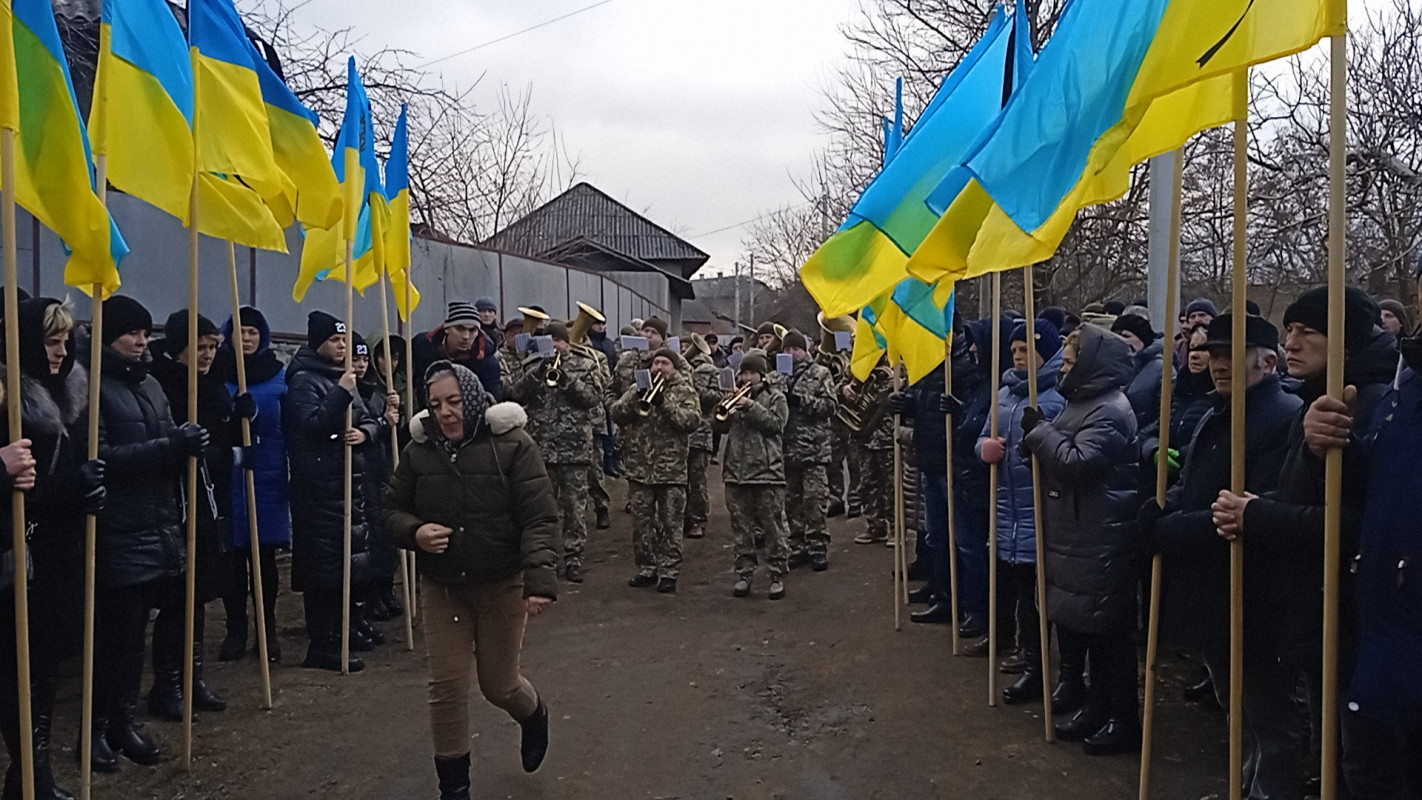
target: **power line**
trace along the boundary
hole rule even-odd
[[[532,26],[445,56],[420,65],[416,68],[423,68],[465,55],[481,49],[542,28],[581,14],[612,2],[614,0],[600,0],[600,1],[565,14],[545,21]]]
[[[697,237],[708,236],[742,227],[759,221],[778,212],[798,209],[810,204],[814,201],[806,201],[799,204],[780,208],[765,212],[746,220],[709,231],[686,234],[689,237]]]

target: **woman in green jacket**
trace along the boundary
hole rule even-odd
[[[495,403],[470,370],[441,360],[431,365],[425,375],[429,406],[411,421],[412,440],[394,475],[384,510],[384,527],[399,548],[416,551],[419,574],[426,580],[422,596],[430,678],[430,714],[441,800],[466,800],[470,797],[468,710],[470,660],[474,661],[479,688],[486,699],[511,715],[522,727],[521,757],[525,771],[532,772],[540,766],[548,746],[548,709],[518,668],[526,617],[546,611],[556,598],[556,569],[560,562],[558,512],[539,448],[523,429],[527,416],[516,403]]]

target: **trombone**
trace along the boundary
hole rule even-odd
[[[660,397],[664,390],[666,381],[666,377],[658,377],[637,401],[635,407],[636,414],[640,417],[648,417],[652,414],[654,402]]]
[[[726,422],[734,412],[738,403],[743,399],[749,396],[753,387],[749,384],[745,384],[730,394],[717,405],[714,412],[714,417],[717,422]]]

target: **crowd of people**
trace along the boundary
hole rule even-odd
[[[635,567],[627,586],[676,594],[685,539],[708,536],[708,472],[719,464],[733,545],[729,593],[750,598],[764,563],[764,598],[783,599],[793,568],[830,569],[829,517],[865,518],[855,545],[893,545],[896,480],[903,480],[906,529],[915,536],[913,622],[953,625],[969,656],[1000,659],[1004,704],[1051,702],[1058,736],[1098,756],[1140,749],[1138,645],[1152,554],[1162,556],[1161,640],[1201,665],[1189,697],[1218,706],[1229,694],[1230,542],[1244,544],[1246,784],[1252,798],[1302,797],[1320,724],[1324,453],[1344,449],[1344,638],[1339,650],[1343,771],[1352,797],[1397,798],[1422,796],[1422,682],[1422,581],[1410,579],[1422,542],[1404,499],[1422,487],[1407,445],[1422,442],[1422,338],[1412,337],[1403,305],[1348,289],[1344,330],[1330,331],[1325,290],[1302,293],[1282,314],[1282,330],[1247,308],[1245,364],[1232,364],[1233,317],[1202,297],[1190,303],[1169,336],[1157,330],[1145,305],[1114,303],[958,322],[948,367],[896,392],[886,358],[865,381],[851,375],[843,339],[826,320],[812,336],[766,321],[748,338],[672,333],[663,319],[636,320],[614,337],[594,308],[564,322],[531,305],[502,323],[492,298],[450,302],[443,324],[409,341],[391,334],[368,343],[330,313],[310,312],[306,341],[283,359],[263,313],[249,306],[221,325],[176,311],[154,341],[151,312],[129,297],[110,298],[99,331],[81,329],[66,301],[28,297],[18,306],[22,431],[1,453],[8,488],[26,493],[30,562],[17,565],[6,543],[0,599],[0,729],[11,757],[3,798],[19,797],[20,743],[12,581],[27,576],[31,590],[31,694],[36,797],[63,798],[49,764],[58,665],[80,651],[85,514],[98,515],[96,676],[91,765],[97,772],[159,761],[161,749],[137,718],[151,621],[152,675],[146,710],[156,719],[183,719],[185,659],[192,659],[194,708],[219,713],[227,704],[204,676],[204,606],[220,600],[227,613],[218,659],[246,658],[253,626],[264,626],[268,659],[281,661],[277,552],[291,549],[291,591],[301,593],[308,641],[303,667],[355,673],[384,638],[377,624],[406,612],[394,587],[402,550],[416,553],[430,674],[431,722],[442,798],[468,798],[470,663],[482,694],[521,725],[523,767],[536,770],[548,746],[548,707],[518,669],[524,622],[556,601],[559,582],[583,583],[588,525],[610,527],[608,478],[626,478]],[[1235,369],[1245,372],[1246,493],[1230,493],[1230,409]],[[87,459],[89,374],[76,358],[94,334],[101,338],[99,458]],[[1324,394],[1328,336],[1344,337],[1347,391],[1341,402]],[[1054,689],[1043,698],[1043,613],[1060,652]],[[195,649],[184,653],[185,574],[196,572]],[[189,365],[198,370],[196,422],[186,422]],[[1168,430],[1160,424],[1164,372],[1174,375]],[[1171,485],[1163,508],[1155,501],[1155,473],[1163,460]],[[264,616],[248,614],[260,566]],[[200,489],[187,497],[184,475],[196,457]],[[196,514],[197,548],[186,550],[187,514]],[[255,510],[258,546],[251,548],[248,508]],[[352,497],[343,497],[349,450]],[[907,455],[895,476],[895,445]],[[988,595],[994,557],[998,593]]]

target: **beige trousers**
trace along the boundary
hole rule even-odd
[[[435,754],[442,757],[459,757],[470,751],[469,716],[470,670],[472,661],[480,691],[489,702],[507,712],[516,722],[529,718],[537,709],[538,697],[531,684],[520,675],[519,662],[526,617],[521,575],[500,583],[451,587],[424,580],[421,593],[429,675],[430,720]]]

